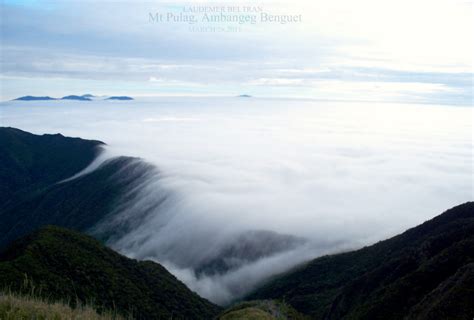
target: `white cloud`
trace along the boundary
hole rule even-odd
[[[193,289],[215,301],[223,302],[244,292],[269,275],[287,268],[298,262],[322,253],[357,247],[383,239],[416,225],[457,204],[474,198],[472,162],[472,109],[466,107],[348,102],[344,103],[282,99],[198,98],[177,98],[163,97],[116,104],[93,101],[86,105],[58,101],[29,103],[11,102],[0,105],[3,125],[41,133],[56,133],[106,141],[110,153],[138,156],[157,166],[159,174],[150,176],[139,196],[119,209],[121,219],[137,222],[137,212],[157,205],[145,219],[112,245],[125,254],[137,258],[152,258],[167,266]],[[308,246],[250,264],[220,276],[196,277],[191,270],[203,259],[214,256],[222,243],[244,230],[269,230],[310,239]],[[326,89],[340,92],[348,89],[334,88],[330,82]],[[416,90],[438,90],[422,86]]]

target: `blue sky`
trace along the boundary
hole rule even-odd
[[[28,94],[57,96],[87,92],[98,94],[127,94],[139,96],[168,95],[232,95],[247,93],[259,96],[280,96],[312,98],[457,104],[472,105],[472,58],[473,54],[472,1],[440,0],[389,1],[385,0],[285,1],[262,1],[255,5],[237,1],[213,1],[208,3],[193,1],[164,2],[116,1],[81,1],[3,0],[1,26],[1,66],[2,100]],[[223,21],[215,23],[202,22],[203,13],[194,13],[197,23],[191,24],[178,19],[194,10],[209,10],[216,7],[227,8],[223,15],[240,18],[255,15],[257,24]],[[300,21],[284,24],[259,20],[262,14],[283,17],[300,16]],[[158,13],[165,17],[158,23],[150,20],[149,15]]]

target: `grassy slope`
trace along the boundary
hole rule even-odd
[[[22,292],[25,275],[36,287],[36,292],[41,292],[41,295],[55,301],[66,299],[95,305],[99,311],[103,309],[113,309],[125,314],[132,312],[137,319],[157,319],[161,318],[186,319],[211,319],[219,312],[219,308],[191,291],[164,268],[158,264],[148,261],[138,261],[127,258],[105,247],[94,239],[69,230],[50,226],[15,242],[5,251],[0,254],[0,287],[8,287],[15,292]]]
[[[415,319],[443,319],[448,316],[454,319],[472,319],[474,308],[473,264],[474,260],[474,203],[468,203],[454,208],[431,220],[396,237],[356,251],[322,257],[314,260],[286,274],[276,278],[249,296],[248,299],[283,299],[299,311],[310,315],[316,319]]]
[[[257,300],[255,301],[251,301],[240,303],[226,310],[217,317],[217,320],[236,320],[240,319],[251,320],[307,320],[307,317],[299,313],[290,306],[279,301],[267,300]]]
[[[30,296],[21,296],[9,293],[0,293],[0,319],[5,320],[18,320],[22,319],[27,320],[33,319],[40,320],[47,320],[51,319],[58,320],[68,320],[72,319],[81,320],[120,320],[125,318],[112,313],[104,313],[100,315],[92,308],[88,306],[80,306],[73,308],[66,304],[58,302],[55,303],[47,302],[41,299]]]

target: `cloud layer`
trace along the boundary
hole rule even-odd
[[[139,195],[117,207],[115,219],[106,221],[102,228],[111,228],[125,222],[128,227],[127,232],[111,240],[110,245],[131,257],[156,260],[162,263],[193,289],[216,302],[225,303],[247,292],[267,277],[320,254],[358,247],[388,237],[420,223],[457,204],[473,199],[472,138],[472,109],[467,107],[346,102],[328,102],[307,100],[227,98],[156,98],[125,102],[100,101],[86,102],[8,102],[0,105],[3,126],[12,126],[37,133],[61,133],[65,135],[102,140],[108,143],[107,156],[124,155],[138,156],[155,165],[157,169],[139,188]],[[195,272],[198,267],[229,252],[229,243],[243,243],[242,236],[265,230],[280,234],[274,241],[287,241],[284,235],[291,235],[306,240],[298,245],[242,264],[238,261],[225,260],[237,268],[202,275]],[[230,251],[240,252],[241,247]]]

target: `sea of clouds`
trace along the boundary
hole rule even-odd
[[[108,244],[132,258],[157,260],[199,294],[215,302],[224,304],[248,292],[268,277],[321,254],[357,248],[394,235],[435,216],[453,206],[473,199],[473,109],[469,107],[358,102],[336,102],[288,99],[162,97],[139,99],[131,102],[103,101],[81,102],[65,101],[5,102],[0,105],[0,125],[13,127],[39,134],[53,133],[105,141],[108,145],[103,157],[123,155],[140,157],[158,168],[141,186],[137,196],[117,207],[115,218],[130,221],[131,228]],[[250,262],[222,274],[196,275],[195,266],[217,255],[223,247],[244,231],[266,230],[307,239],[304,243],[294,248]],[[113,226],[116,220],[105,221],[102,227]]]

